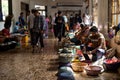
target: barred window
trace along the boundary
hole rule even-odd
[[[118,24],[120,21],[120,1],[118,0],[112,0],[112,25],[118,25]]]

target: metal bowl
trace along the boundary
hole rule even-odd
[[[59,54],[59,62],[66,63],[68,63],[72,61],[73,57],[74,56],[70,53],[68,54],[64,53],[61,53],[63,54]]]

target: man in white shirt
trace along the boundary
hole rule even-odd
[[[84,24],[89,26],[91,23],[91,16],[90,16],[86,14],[84,14],[83,20]]]
[[[32,8],[30,15],[29,14],[27,22],[28,24],[28,31],[30,31],[30,37],[32,36],[33,32],[32,28],[33,30],[34,20],[34,16],[35,18],[34,14],[35,10],[33,9]],[[31,45],[33,40],[32,39],[31,37],[31,39]]]
[[[34,8],[33,10],[32,8],[31,13],[28,17],[28,21],[27,19],[28,24],[28,28],[29,30],[33,28],[34,20]]]

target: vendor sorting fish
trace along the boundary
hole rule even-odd
[[[65,63],[71,63],[71,64],[77,61],[77,62],[81,62],[80,63],[84,61],[84,62],[90,64],[93,68],[93,66],[100,67],[100,72],[103,72],[105,70],[114,70],[112,69],[114,68],[109,69],[111,68],[107,67],[108,64],[113,65],[111,64],[117,63],[117,67],[115,68],[113,69],[115,70],[117,70],[119,66],[118,64],[120,63],[119,59],[115,55],[115,53],[114,55],[116,49],[113,49],[110,45],[104,36],[105,35],[100,32],[102,32],[99,27],[92,24],[85,24],[83,20],[82,22],[76,21],[76,22],[72,27],[72,29],[70,26],[70,29],[66,31],[68,32],[67,33],[65,39],[63,39],[63,48],[61,49],[59,49],[60,56],[59,59],[60,57],[60,62]],[[60,53],[65,53],[65,55],[64,55]],[[74,56],[70,56],[71,53]],[[109,62],[112,61],[114,62]],[[67,53],[69,54],[66,54]]]

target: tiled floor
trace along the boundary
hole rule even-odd
[[[17,48],[13,50],[11,50],[4,52],[0,52],[0,80],[57,80],[57,77],[55,76],[58,70],[58,60],[57,49],[58,45],[57,40],[52,37],[49,38],[44,40],[45,45],[44,52],[39,53],[37,52],[33,54],[30,46],[26,48]],[[76,73],[78,74],[74,74],[76,80],[120,80],[120,78],[118,74],[116,73],[102,73],[100,76],[96,77],[92,77],[88,76],[83,73]],[[39,49],[35,50],[38,51],[38,50]]]
[[[57,80],[57,77],[55,75],[57,72],[58,65],[56,59],[57,61],[57,57],[58,57],[56,53],[57,53],[56,50],[57,45],[56,44],[56,40],[54,39],[46,39],[44,40],[45,46],[44,51],[39,53],[38,52],[36,53],[30,53],[32,52],[31,47],[27,47],[26,49],[24,48],[17,48],[13,50],[10,50],[5,52],[1,52],[0,55],[0,80]],[[39,49],[35,50],[38,51],[38,50]]]
[[[119,75],[115,73],[111,73],[105,72],[101,74],[98,76],[90,76],[86,75],[83,71],[82,73],[75,73],[74,76],[75,74],[75,79],[78,80],[120,80],[120,75]]]

